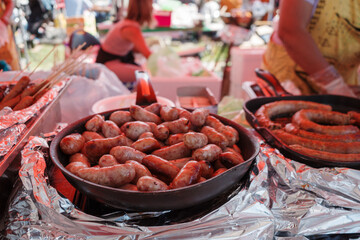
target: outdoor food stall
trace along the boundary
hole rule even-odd
[[[163,29],[147,29],[148,41],[158,42],[142,70],[134,70],[135,81],[132,89],[104,64],[94,63],[100,45],[85,47],[86,41],[68,50],[63,61],[52,63],[51,70],[39,70],[38,66],[51,62],[47,57],[55,51],[55,47],[29,72],[29,65],[20,71],[0,72],[0,239],[253,239],[360,239],[360,93],[358,98],[331,94],[304,95],[291,93],[269,72],[259,67],[266,45],[238,48],[234,40],[246,41],[251,34],[261,38],[251,26],[254,17],[273,14],[273,8],[263,12],[266,1],[257,1],[258,11],[245,12],[240,9],[221,10],[223,20],[231,21],[238,35],[226,28],[222,31],[223,37],[213,36],[210,42],[190,43],[190,49],[180,48],[175,51],[179,35],[201,29],[200,35],[213,34],[203,30],[204,26],[182,26],[188,30],[172,29],[170,17],[179,23],[184,23],[180,8],[193,10],[190,1],[167,1],[175,5],[171,12],[158,10],[155,17],[162,19]],[[208,9],[202,22],[210,23],[213,16],[211,1],[206,1]],[[160,31],[165,38],[152,38]],[[233,1],[220,1],[231,7]],[[108,31],[106,22],[101,30]],[[223,75],[218,74],[219,67]],[[155,1],[160,4],[166,1]]]

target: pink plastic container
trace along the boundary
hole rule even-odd
[[[170,11],[155,11],[154,14],[154,16],[157,21],[157,27],[170,27],[171,25],[171,16],[172,12]]]

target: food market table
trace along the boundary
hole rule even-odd
[[[60,129],[42,135],[31,137],[21,152],[21,165],[18,172],[18,178],[10,195],[7,196],[8,204],[4,213],[3,233],[8,239],[62,238],[117,239],[122,238],[137,239],[245,239],[323,239],[335,237],[346,238],[359,238],[360,206],[360,171],[348,168],[313,168],[284,157],[279,151],[271,147],[253,130],[249,128],[259,141],[261,150],[247,176],[231,192],[200,206],[172,211],[148,212],[133,212],[110,208],[78,196],[71,199],[60,194],[54,186],[66,186],[66,182],[56,170],[48,155],[49,144]]]

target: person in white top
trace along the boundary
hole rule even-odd
[[[153,18],[152,0],[130,0],[126,18],[113,25],[102,42],[96,61],[103,64],[117,75],[120,80],[130,89],[132,88],[136,80],[135,75],[135,70],[142,70],[142,67],[135,63],[134,52],[140,53],[147,59],[151,54],[149,47],[148,47],[142,34],[141,27],[151,25]]]

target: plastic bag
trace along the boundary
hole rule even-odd
[[[186,70],[183,66],[181,62],[181,59],[175,51],[171,48],[167,46],[163,47],[162,47],[155,51],[153,51],[153,53],[149,58],[147,62],[147,68],[151,73],[152,76],[165,77],[172,77],[183,76],[186,74]]]

